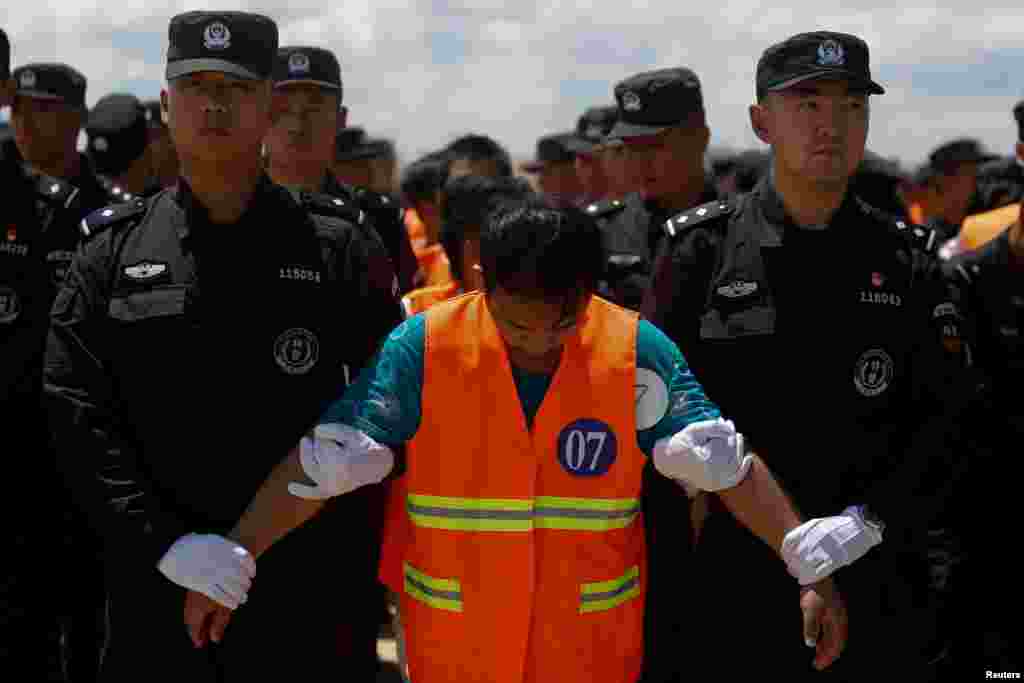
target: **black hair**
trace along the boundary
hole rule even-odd
[[[461,270],[462,248],[465,239],[479,239],[483,224],[492,210],[501,202],[528,198],[534,193],[528,182],[521,178],[494,178],[472,175],[451,178],[443,189],[441,218],[442,222],[439,240],[448,258],[453,276],[458,280],[463,280],[465,275]]]
[[[430,202],[435,201],[437,192],[442,188],[447,178],[447,168],[446,157],[442,151],[437,151],[426,155],[410,164],[402,173],[400,183],[400,191],[406,204],[411,205],[422,202]]]
[[[569,298],[595,291],[604,268],[604,261],[601,234],[595,221],[585,213],[575,208],[555,208],[536,196],[522,200],[502,202],[490,212],[483,225],[480,242],[481,261],[486,290],[491,291],[500,286],[507,292],[538,299],[567,302]]]
[[[457,160],[464,159],[474,162],[483,161],[491,161],[495,163],[499,177],[511,177],[513,173],[511,158],[507,151],[497,142],[491,138],[483,135],[471,134],[459,138],[450,143],[445,149],[446,154],[450,163]]]
[[[0,80],[5,80],[10,77],[10,45],[8,37],[4,30],[0,27]]]
[[[1018,141],[1024,144],[1024,100],[1022,100],[1016,104],[1013,110],[1013,115],[1018,127]]]

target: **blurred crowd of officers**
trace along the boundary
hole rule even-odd
[[[867,206],[842,206],[835,215],[873,227],[838,237],[802,231],[773,175],[783,143],[762,136],[772,151],[713,151],[698,76],[685,67],[644,72],[614,85],[614,104],[586,109],[573,127],[539,138],[533,160],[520,164],[487,135],[465,135],[399,169],[393,144],[349,124],[338,60],[322,47],[281,47],[272,65],[246,59],[243,19],[219,13],[232,28],[233,62],[274,82],[268,127],[248,129],[232,69],[214,64],[224,82],[171,73],[177,56],[168,53],[168,78],[222,105],[194,118],[164,93],[160,101],[113,93],[86,107],[87,77],[66,63],[31,63],[11,69],[8,37],[0,31],[0,106],[11,109],[0,140],[0,407],[5,438],[7,549],[0,585],[0,676],[5,680],[163,680],[156,638],[186,639],[175,608],[178,593],[158,598],[156,561],[181,531],[230,527],[272,466],[308,429],[332,394],[315,382],[348,382],[395,323],[464,292],[482,289],[478,236],[494,195],[536,192],[554,206],[579,209],[599,224],[606,255],[597,294],[643,314],[677,342],[709,395],[747,427],[796,503],[813,516],[845,506],[849,481],[904,485],[879,497],[918,525],[890,541],[841,589],[872,603],[864,618],[852,606],[850,657],[879,658],[877,676],[889,677],[884,658],[898,651],[914,680],[964,680],[962,672],[1021,671],[1020,584],[1012,571],[1011,507],[1024,419],[1018,388],[1024,366],[1024,239],[1019,212],[1024,193],[1024,100],[1008,113],[1006,158],[967,138],[942,143],[916,172],[864,149],[844,191]],[[791,606],[757,540],[728,517],[711,493],[690,497],[688,520],[673,512],[686,493],[652,477],[644,497],[650,561],[644,683],[767,675],[793,635],[774,619]],[[262,620],[231,625],[251,637],[239,662],[263,646],[269,655],[232,670],[231,680],[271,673],[373,681],[378,674],[377,636],[390,625],[385,592],[374,577],[384,494],[369,489],[361,498],[337,504],[274,550],[287,558],[315,551],[339,524],[354,532],[310,572],[351,585],[320,600],[308,567],[267,559]],[[272,334],[267,319],[299,314],[325,317],[317,337],[272,335],[277,369],[294,379],[332,343],[345,348],[331,367],[340,374],[309,381],[309,404],[280,406],[273,397],[294,388],[249,367],[246,337]],[[318,244],[348,299],[338,307],[294,289],[320,277]],[[154,226],[147,234],[166,256],[129,257],[145,240],[141,226],[159,225],[195,240],[195,253],[169,248]],[[155,448],[166,461],[181,460],[175,473],[124,470],[120,453]],[[263,444],[273,452],[221,493],[232,455]],[[225,199],[236,187],[208,175],[242,165],[252,155],[251,184],[238,207]],[[924,302],[899,266],[914,260],[912,273],[937,273],[947,288]],[[935,450],[950,456],[916,470],[914,485],[898,477],[902,462]],[[237,129],[256,136],[219,157],[202,146]],[[286,236],[288,211],[312,216],[308,242]],[[87,243],[102,244],[105,266],[72,267],[77,253]],[[204,274],[202,300],[187,280],[160,280],[181,269]],[[251,437],[231,433],[242,422],[285,425]],[[968,540],[978,551],[973,586],[962,579]],[[276,581],[292,590],[309,581],[304,605],[270,589]],[[834,371],[852,336],[865,338],[858,357]],[[172,511],[135,502],[192,493]],[[181,331],[201,323],[217,333],[186,344]],[[763,226],[786,224],[784,250],[777,250]],[[98,469],[86,462],[90,447],[113,458]],[[934,350],[912,344],[934,322]],[[200,52],[228,39],[207,27]],[[912,320],[912,303],[931,308],[919,328]],[[907,343],[912,369],[886,344]],[[860,42],[817,36],[840,43],[851,61]],[[759,240],[764,258],[749,259],[743,245]],[[856,643],[871,623],[873,652]],[[170,517],[189,520],[187,528],[159,528]],[[964,490],[969,460],[979,491]],[[92,374],[115,376],[98,391]],[[206,223],[233,224],[218,237]],[[717,634],[709,645],[690,631]],[[976,667],[979,638],[986,659]]]

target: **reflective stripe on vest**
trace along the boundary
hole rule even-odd
[[[535,500],[517,499],[458,498],[410,494],[407,499],[407,509],[414,526],[426,528],[473,531],[527,532],[536,528],[587,531],[604,531],[628,527],[636,518],[640,511],[639,499],[597,499],[554,497],[539,497]]]
[[[634,566],[624,576],[608,581],[583,584],[581,588],[581,601],[579,609],[580,614],[609,610],[618,606],[640,595],[639,568]]]
[[[405,592],[412,597],[434,608],[455,612],[463,612],[461,585],[457,580],[433,578],[417,570],[406,562],[404,566],[404,584]]]

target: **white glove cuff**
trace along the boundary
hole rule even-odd
[[[781,553],[789,571],[803,586],[823,580],[839,569],[853,563],[882,541],[882,533],[876,525],[866,522],[860,508],[848,507],[840,515],[809,520],[787,533],[782,544]]]
[[[362,486],[378,483],[384,479],[394,466],[395,457],[390,448],[377,442],[363,432],[342,424],[318,425],[314,432],[314,438],[305,437],[300,441],[299,460],[303,470],[316,487],[296,482],[289,483],[289,491],[298,497],[310,499],[324,499],[350,492]]]
[[[653,449],[652,458],[656,469],[664,475],[702,491],[720,491],[737,485],[745,478],[753,462],[753,456],[745,453],[743,436],[735,430],[733,422],[720,419],[691,423],[680,432],[656,442]]]

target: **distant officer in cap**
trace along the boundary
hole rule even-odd
[[[543,195],[556,206],[577,206],[583,194],[583,188],[577,173],[575,148],[577,143],[576,132],[563,132],[542,137],[537,141],[535,159],[523,165],[523,171],[536,175],[538,188]]]
[[[624,140],[630,169],[635,173],[640,192],[621,200],[607,200],[589,205],[586,211],[598,219],[605,241],[608,266],[602,294],[622,305],[638,310],[649,281],[652,259],[662,238],[661,226],[669,216],[707,201],[715,196],[713,188],[705,180],[704,157],[710,136],[706,121],[700,82],[693,71],[682,67],[641,73],[619,83],[613,88],[618,105],[618,120],[608,136]]]
[[[148,196],[160,190],[153,166],[146,109],[135,96],[124,94],[112,94],[101,99],[90,111],[85,129],[87,136],[86,151],[101,181],[111,195],[127,202],[137,196]]]
[[[168,188],[176,183],[179,175],[179,165],[173,142],[170,137],[167,127],[163,120],[160,99],[143,101],[145,108],[149,139],[149,153],[158,185],[162,188]]]
[[[666,237],[643,313],[678,343],[709,393],[747,429],[754,449],[764,454],[803,513],[816,520],[837,514],[846,519],[840,526],[813,522],[786,537],[783,548],[799,547],[810,536],[831,535],[836,548],[821,557],[823,564],[844,563],[836,578],[851,614],[849,648],[825,675],[812,671],[823,664],[806,646],[760,617],[785,608],[793,578],[768,566],[769,550],[731,522],[716,503],[702,528],[695,566],[706,601],[698,601],[703,618],[698,641],[691,641],[695,676],[746,680],[778,675],[782,680],[863,681],[876,677],[925,680],[925,661],[936,630],[928,613],[928,576],[923,550],[932,523],[950,500],[951,486],[963,476],[973,444],[960,426],[978,407],[975,385],[966,372],[957,302],[937,272],[935,233],[883,214],[849,192],[850,180],[864,157],[871,96],[885,92],[871,77],[868,45],[855,35],[822,31],[796,35],[765,50],[757,64],[756,103],[750,107],[751,128],[772,150],[772,168],[753,192],[733,200],[711,202],[674,216],[663,225]],[[742,645],[719,635],[728,631],[742,612],[746,633],[757,634]],[[758,577],[756,588],[742,589],[752,575]],[[861,558],[851,561],[849,549],[858,547]]]
[[[3,449],[22,449],[24,444],[41,444],[47,435],[39,407],[41,360],[51,283],[44,252],[36,248],[43,214],[36,204],[36,186],[24,171],[13,140],[13,131],[5,125],[0,130],[0,187],[4,197],[0,211],[0,349],[0,412],[3,416]],[[27,677],[43,680],[61,680],[63,669],[59,615],[61,600],[54,595],[45,571],[64,551],[53,540],[65,535],[61,517],[64,507],[55,512],[55,506],[34,506],[28,493],[20,495],[17,486],[4,496],[0,512],[10,522],[5,561],[0,569],[0,659],[5,671],[24,671]],[[53,471],[45,465],[53,458],[35,449],[6,461],[10,481],[53,480]],[[10,75],[10,45],[6,33],[0,27],[0,110],[12,104],[16,86]],[[29,509],[33,509],[30,522],[14,523]]]
[[[339,183],[360,187],[370,187],[375,181],[373,168],[370,162],[372,151],[367,143],[368,139],[364,128],[355,126],[351,127],[347,126],[338,130],[335,138],[334,155],[334,160],[332,164],[332,172]]]
[[[379,496],[375,491],[329,511],[274,557],[259,560],[259,589],[248,591],[257,568],[247,550],[230,538],[231,526],[268,471],[316,421],[327,400],[354,377],[401,315],[393,269],[379,241],[368,239],[359,209],[341,198],[284,188],[271,182],[262,169],[261,146],[271,124],[272,72],[278,46],[278,26],[264,15],[227,11],[182,13],[170,20],[163,111],[180,157],[182,173],[177,188],[95,212],[82,221],[85,240],[53,308],[45,367],[46,399],[58,461],[96,529],[104,536],[110,583],[110,639],[100,680],[133,681],[149,677],[180,681],[228,681],[295,676],[296,666],[312,671],[343,671],[350,641],[336,627],[365,581],[349,583],[350,577],[372,575],[378,543]],[[193,600],[215,601],[233,609],[245,604],[229,631],[191,641],[182,621],[187,592]],[[308,538],[333,538],[338,525],[354,531],[353,542],[332,556],[308,556]],[[281,590],[320,576],[314,609]],[[239,410],[241,394],[256,398],[259,408]],[[244,583],[224,579],[240,565],[246,569]]]
[[[577,175],[583,188],[582,202],[586,206],[610,196],[610,184],[605,162],[605,146],[609,139],[608,135],[616,124],[618,118],[617,107],[613,106],[590,107],[578,119],[575,138],[571,142],[572,150],[576,153],[575,162]]]
[[[0,289],[6,314],[0,313],[0,339],[5,340],[0,383],[0,401],[14,403],[6,413],[11,427],[5,437],[25,443],[46,444],[37,433],[46,427],[39,405],[41,385],[39,379],[49,309],[82,238],[77,225],[85,215],[111,201],[85,156],[77,151],[77,141],[85,114],[86,77],[67,64],[33,63],[14,69],[11,120],[12,137],[0,146],[0,166],[7,169],[3,183],[4,205],[0,212],[3,229],[0,257]],[[60,613],[63,666],[76,676],[94,676],[103,638],[97,626],[102,623],[103,583],[96,538],[67,498],[50,506],[37,518],[30,547],[22,553],[28,564],[18,569],[37,580],[51,564],[47,554],[76,554],[78,583],[66,592],[51,591],[34,609],[41,618]],[[52,455],[34,451],[25,461],[33,466],[29,478],[53,478]]]
[[[357,206],[371,216],[365,228],[383,241],[399,277],[400,289],[404,292],[412,288],[412,278],[416,270],[415,259],[403,226],[400,204],[391,197],[368,188],[339,183],[331,170],[334,154],[336,132],[346,124],[347,110],[342,106],[343,88],[339,63],[333,53],[323,48],[295,46],[279,48],[274,65],[274,104],[272,112],[272,126],[265,140],[268,173],[274,181],[286,186],[333,195]]]

